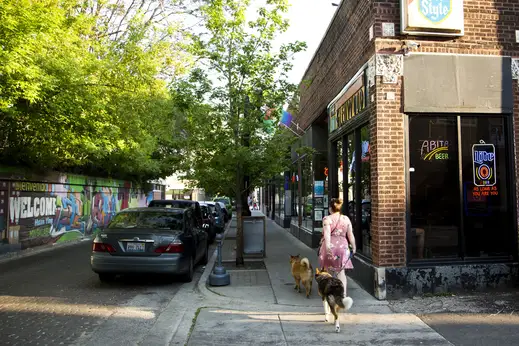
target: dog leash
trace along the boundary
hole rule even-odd
[[[348,259],[344,266],[346,267],[346,266],[350,261],[351,263],[352,258],[354,257],[354,253],[350,250],[350,254]],[[332,271],[332,276],[335,278],[337,278],[338,272]],[[336,256],[336,260],[340,259],[340,256]],[[343,271],[345,269],[344,267]]]

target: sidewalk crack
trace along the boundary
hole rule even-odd
[[[286,345],[288,346],[288,342],[286,338],[285,332],[282,324],[282,321],[279,314],[277,314],[280,325],[283,336],[285,342],[285,346]]]

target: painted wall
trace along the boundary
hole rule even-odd
[[[47,177],[41,181],[15,180],[0,180],[0,210],[0,227],[3,243],[20,244],[22,249],[46,244],[71,240],[91,235],[101,226],[107,225],[118,211],[131,207],[146,207],[152,199],[165,198],[160,191],[153,191],[153,186],[139,187],[133,186],[131,182],[108,179],[99,179],[76,175],[58,173],[51,177]]]

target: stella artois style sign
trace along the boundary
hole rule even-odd
[[[463,0],[401,0],[401,30],[403,34],[418,35],[451,36],[462,36],[464,32],[464,23]]]

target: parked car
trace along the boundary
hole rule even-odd
[[[214,199],[214,202],[219,202],[223,204],[224,204],[225,210],[226,210],[227,218],[226,222],[230,219],[232,218],[232,204],[230,198],[223,196],[222,197],[218,197]]]
[[[222,202],[216,202],[214,203],[219,204],[221,209],[222,209],[224,216],[224,222],[227,223],[231,218],[231,212],[227,209],[225,204]]]
[[[206,264],[208,260],[208,238],[207,233],[197,225],[192,209],[164,208],[129,208],[116,214],[106,228],[99,232],[94,240],[91,258],[91,269],[98,274],[101,281],[112,281],[118,274],[141,273],[150,273],[172,275],[181,275],[184,280],[188,282],[193,278],[194,268],[197,263]]]
[[[154,200],[149,203],[148,207],[180,208],[183,209],[188,208],[192,208],[194,212],[195,219],[198,227],[203,228],[208,234],[210,244],[214,241],[215,233],[210,233],[212,232],[209,228],[205,228],[204,225],[202,211],[199,201],[185,200]]]
[[[203,203],[207,204],[209,207],[213,216],[214,216],[215,223],[216,233],[223,233],[225,229],[225,215],[220,203],[209,201],[204,201]]]
[[[201,208],[202,216],[202,223],[203,221],[202,227],[208,232],[209,238],[209,242],[212,243],[214,242],[216,235],[216,233],[215,216],[214,216],[210,206],[203,202],[199,202]]]

